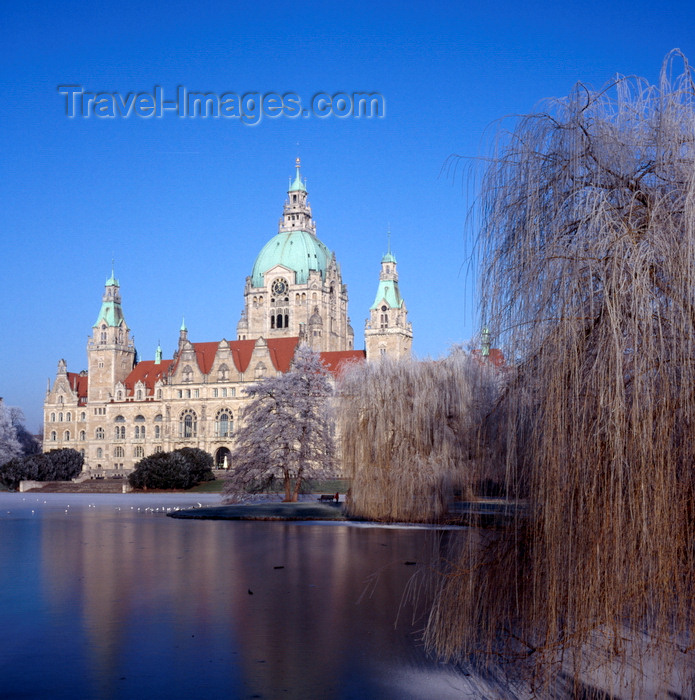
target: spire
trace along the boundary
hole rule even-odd
[[[295,163],[296,172],[294,181],[290,183],[289,192],[294,192],[298,191],[307,192],[306,185],[302,180],[300,170],[300,159],[301,158],[297,157]]]
[[[112,259],[112,262],[111,275],[109,279],[107,279],[105,285],[108,286],[114,286],[118,287],[119,286],[119,282],[118,281],[115,277],[114,266],[114,259]]]
[[[387,252],[382,258],[382,265],[385,263],[389,263],[396,264],[396,259],[393,255],[391,251],[391,235],[390,224],[387,230]]]
[[[154,364],[158,365],[161,364],[162,360],[163,353],[160,342],[158,340],[158,345],[155,354],[155,359]]]
[[[187,330],[185,319],[183,317],[182,322],[180,329],[178,345],[178,349],[179,355],[184,345],[188,343]]]
[[[122,309],[119,283],[115,276],[114,271],[112,266],[111,276],[106,280],[104,293],[102,297],[102,304],[96,321],[93,326],[93,329],[103,324],[109,327],[119,327],[123,325],[127,329]]]

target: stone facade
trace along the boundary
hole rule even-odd
[[[277,233],[262,249],[245,284],[243,313],[237,327],[237,340],[213,342],[190,342],[185,324],[180,328],[177,349],[172,359],[163,359],[161,348],[157,348],[154,360],[138,361],[123,311],[119,283],[113,274],[106,282],[101,308],[87,344],[88,371],[69,373],[64,360],[59,361],[56,379],[48,386],[44,407],[44,450],[68,446],[83,452],[87,471],[93,475],[127,474],[141,458],[152,453],[194,446],[213,454],[217,466],[228,466],[235,432],[246,398],[243,388],[260,379],[288,370],[298,343],[305,342],[318,351],[331,371],[337,373],[342,362],[377,358],[384,355],[408,356],[413,334],[398,289],[395,258],[389,253],[384,257],[377,295],[365,332],[366,352],[353,350],[353,333],[347,314],[348,296],[335,255],[318,239],[298,161],[295,178],[290,186]]]

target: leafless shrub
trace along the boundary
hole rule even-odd
[[[597,634],[604,635],[603,651],[627,669],[626,638],[634,642],[629,649],[656,650],[667,640],[680,640],[685,651],[693,638],[695,462],[695,92],[692,71],[683,55],[676,51],[666,59],[658,86],[637,78],[620,78],[603,91],[593,92],[580,84],[568,98],[551,102],[546,112],[521,118],[512,133],[504,135],[484,179],[481,201],[484,316],[503,338],[507,358],[518,358],[518,371],[501,404],[509,490],[527,495],[530,515],[480,548],[466,550],[446,570],[426,634],[427,645],[447,658],[471,658],[482,664],[526,656],[534,663],[537,676],[551,683],[561,661],[578,673]],[[674,660],[669,650],[660,657],[662,670]],[[671,75],[677,60],[685,65],[681,75]],[[631,692],[640,695],[639,680]]]
[[[339,415],[343,469],[353,479],[349,509],[353,515],[379,520],[402,521],[434,521],[444,513],[447,502],[455,489],[470,495],[472,486],[479,476],[477,431],[482,415],[491,405],[496,391],[496,373],[483,362],[461,351],[456,351],[441,361],[392,360],[387,357],[378,362],[352,366],[341,377]]]

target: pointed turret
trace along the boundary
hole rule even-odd
[[[112,396],[115,384],[124,380],[136,363],[136,353],[122,309],[119,283],[112,268],[111,276],[106,280],[101,306],[87,346],[89,367],[88,395],[90,401],[106,401]]]
[[[365,341],[367,360],[372,360],[387,354],[396,357],[406,356],[410,354],[412,342],[412,326],[407,319],[407,311],[405,303],[401,296],[398,282],[397,261],[391,251],[389,230],[387,253],[382,257],[378,288],[374,302],[370,308],[370,317],[365,324]]]
[[[288,198],[284,205],[283,212],[283,217],[279,222],[278,232],[281,233],[291,231],[305,231],[316,236],[316,230],[315,223],[312,218],[311,208],[307,200],[307,194],[306,183],[302,179],[300,169],[300,159],[296,158],[296,172],[294,180],[290,182],[288,193]]]

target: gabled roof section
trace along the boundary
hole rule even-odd
[[[323,363],[332,375],[338,376],[348,364],[366,362],[366,352],[363,350],[350,350],[348,351],[339,351],[321,352],[320,357]]]
[[[219,342],[199,342],[197,343],[192,343],[195,349],[198,366],[203,374],[208,374],[211,369],[219,346]]]
[[[229,343],[234,363],[239,372],[243,373],[249,365],[256,341],[254,340],[237,340]]]
[[[151,392],[154,388],[155,383],[160,379],[166,377],[173,360],[163,360],[158,364],[151,360],[146,360],[138,363],[126,378],[124,382],[128,393],[132,393],[134,389],[135,384],[139,381],[143,382]]]
[[[269,353],[274,366],[278,371],[285,372],[289,370],[297,346],[299,342],[299,337],[288,337],[286,338],[268,339],[267,342]]]
[[[266,341],[271,360],[276,370],[283,372],[288,371],[297,345],[299,341],[298,337],[270,339]],[[258,340],[245,340],[229,341],[228,344],[233,362],[237,370],[242,373],[246,372]],[[197,342],[192,344],[195,351],[197,364],[201,372],[206,375],[210,373],[220,344],[219,342]],[[174,360],[163,361],[155,367],[163,367],[167,363],[172,364]],[[179,364],[177,359],[175,367]]]
[[[158,364],[154,361],[141,361],[126,378],[125,384],[130,394],[133,390],[135,383],[142,381],[149,389],[153,389],[157,380],[168,375],[170,368],[175,370],[177,360],[163,360]],[[300,338],[296,337],[273,338],[265,340],[273,366],[276,370],[284,373],[289,370]],[[366,357],[364,350],[352,350],[348,351],[320,352],[321,359],[331,373],[337,376],[346,363],[365,361]],[[232,359],[237,370],[242,374],[247,371],[258,340],[245,340],[229,341],[228,343]],[[199,368],[205,374],[209,374],[213,366],[217,351],[220,346],[220,342],[193,343]],[[86,394],[86,376],[85,379],[85,396]]]
[[[67,372],[67,376],[70,387],[72,391],[76,392],[78,399],[86,399],[88,391],[88,377],[86,373],[79,373]]]

